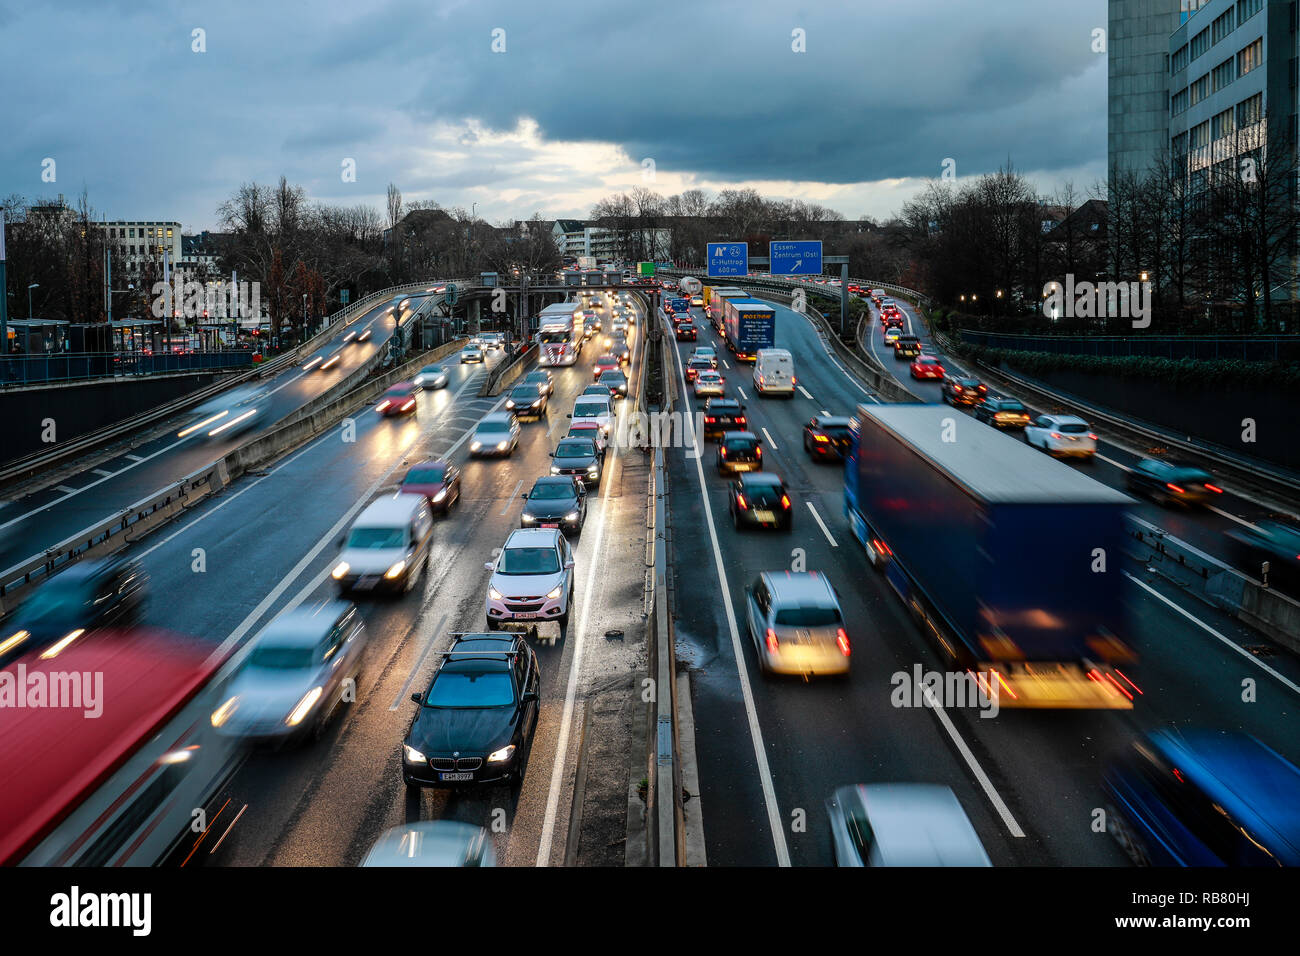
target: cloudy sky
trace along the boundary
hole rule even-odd
[[[1085,190],[1105,175],[1106,57],[1092,51],[1092,31],[1107,21],[1104,0],[1002,0],[979,4],[940,0],[808,2],[797,0],[662,0],[637,4],[568,0],[562,4],[520,0],[262,0],[61,0],[55,5],[0,0],[0,195],[75,196],[86,189],[93,207],[111,219],[179,219],[188,230],[216,227],[216,206],[244,181],[274,182],[282,173],[322,202],[382,204],[387,183],[395,182],[405,197],[470,208],[486,219],[584,217],[596,199],[643,184],[662,193],[752,185],[764,194],[819,201],[851,217],[891,214],[950,158],[959,177],[978,175],[1010,160],[1046,190],[1068,179]],[[342,178],[349,160],[355,165],[355,183]]]

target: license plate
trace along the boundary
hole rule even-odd
[[[558,528],[558,522],[544,522],[540,524],[542,528]]]
[[[471,781],[475,778],[472,772],[444,772],[439,774],[439,780],[448,782],[455,781]]]
[[[363,576],[358,579],[353,588],[359,590],[368,590],[373,588],[378,580],[377,576]]]
[[[536,619],[539,615],[534,612],[517,612],[512,615],[516,620],[523,620]]]
[[[754,513],[756,520],[763,522],[773,522],[775,518],[774,512],[767,510],[756,510]]]
[[[736,472],[746,472],[752,469],[752,465],[745,463],[732,463],[732,470]]]

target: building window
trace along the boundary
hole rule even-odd
[[[1186,154],[1188,141],[1188,133],[1181,133],[1174,137],[1172,141],[1172,152],[1175,157],[1180,157]]]
[[[1258,93],[1236,105],[1236,125],[1238,129],[1243,129],[1261,121],[1263,112],[1263,93]]]
[[[1235,132],[1234,112],[1232,107],[1213,116],[1211,121],[1212,131],[1212,138],[1216,141],[1224,138]]]
[[[1230,7],[1226,12],[1214,20],[1212,24],[1212,42],[1216,44],[1232,32],[1235,27],[1234,14],[1234,10]]]
[[[1189,145],[1191,149],[1197,149],[1205,147],[1209,145],[1210,123],[1206,121],[1192,128],[1189,132]]]
[[[1190,45],[1190,59],[1194,60],[1208,51],[1210,44],[1210,28],[1207,27],[1191,39]]]
[[[1188,91],[1186,88],[1173,95],[1171,102],[1171,115],[1177,115],[1185,111],[1188,106]]]
[[[1207,73],[1199,78],[1190,85],[1189,90],[1190,94],[1189,105],[1195,105],[1207,97],[1209,93],[1210,75]]]
[[[1213,69],[1212,74],[1212,92],[1218,92],[1237,78],[1235,57],[1230,57]]]
[[[1260,66],[1263,60],[1262,39],[1260,37],[1237,53],[1238,75],[1243,76]]]
[[[167,228],[166,233],[166,238],[171,239],[173,235],[173,231],[172,228]]]
[[[1177,73],[1187,68],[1189,60],[1188,53],[1188,45],[1184,43],[1172,56],[1170,63],[1170,67],[1171,73]]]
[[[136,239],[136,230],[132,227],[129,231],[129,238]]]
[[[1262,9],[1264,0],[1239,0],[1236,7],[1236,19],[1238,24],[1243,23]]]

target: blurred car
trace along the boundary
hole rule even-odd
[[[701,295],[693,295],[690,299],[690,303],[692,307],[703,307],[704,303]]]
[[[581,395],[575,400],[574,409],[568,416],[574,424],[584,421],[592,422],[601,428],[607,437],[610,433],[613,422],[613,415],[612,398],[607,394],[603,396],[597,395]]]
[[[410,414],[416,410],[417,404],[416,394],[420,391],[419,386],[409,382],[402,382],[394,385],[386,390],[375,407],[377,412],[385,417],[389,417]]]
[[[698,372],[694,381],[694,393],[697,397],[709,395],[714,396],[721,396],[725,394],[725,379],[720,373],[713,369],[705,369]]]
[[[119,629],[137,626],[142,620],[148,586],[148,576],[136,560],[121,558],[81,559],[48,579],[21,603],[0,629],[0,663],[37,650],[52,656],[87,633],[102,629]]]
[[[763,467],[763,457],[762,442],[755,433],[747,431],[731,431],[720,437],[716,454],[716,467],[720,475],[728,475],[751,471],[761,471]]]
[[[550,469],[551,475],[565,475],[572,476],[582,481],[588,488],[598,486],[601,479],[603,467],[603,458],[593,438],[566,438],[561,440],[551,454],[552,462]]]
[[[697,329],[693,322],[689,319],[676,324],[675,334],[677,341],[697,341]]]
[[[593,366],[593,371],[595,378],[599,380],[603,373],[620,368],[620,363],[617,357],[609,353],[599,356]]]
[[[486,829],[471,824],[449,820],[426,820],[403,824],[386,829],[375,842],[361,863],[360,867],[495,867],[496,859],[491,836]]]
[[[459,354],[460,364],[483,363],[485,359],[483,346],[473,344],[469,344],[462,348]]]
[[[402,743],[402,778],[407,787],[442,787],[521,782],[538,720],[540,678],[537,657],[521,635],[459,634],[444,655],[425,693],[411,695],[418,708]]]
[[[913,379],[944,379],[944,370],[937,357],[930,355],[923,354],[917,356],[910,366],[910,374]]]
[[[586,489],[582,479],[571,475],[550,475],[536,479],[531,491],[522,496],[525,502],[521,514],[521,528],[558,528],[568,533],[579,534],[585,522],[587,510]]]
[[[461,472],[457,466],[447,460],[428,460],[411,465],[399,483],[399,493],[424,495],[433,511],[446,514],[452,505],[459,502],[461,493]]]
[[[559,529],[528,528],[513,531],[495,560],[484,565],[492,573],[488,584],[485,610],[488,629],[495,630],[506,624],[520,624],[527,626],[544,621],[556,621],[563,632],[567,630],[574,588],[574,557],[569,544]]]
[[[553,393],[554,386],[552,373],[544,368],[527,373],[522,380],[523,383],[537,385],[544,395],[549,398]]]
[[[815,460],[824,461],[841,461],[846,457],[850,443],[849,425],[850,419],[844,416],[823,416],[812,417],[803,427],[803,443],[805,451]]]
[[[736,530],[748,527],[770,527],[788,531],[792,530],[793,518],[792,504],[788,491],[780,477],[768,472],[751,472],[740,476],[729,488],[729,510]]]
[[[715,371],[715,361],[706,356],[696,356],[689,359],[685,367],[685,377],[688,384],[693,383],[701,372],[710,372]]]
[[[583,420],[571,424],[565,438],[588,438],[595,444],[597,451],[603,460],[607,445],[607,434],[599,423],[591,420]]]
[[[423,496],[396,494],[382,497],[368,504],[353,521],[349,531],[339,542],[340,551],[339,560],[331,573],[340,597],[352,592],[386,591],[400,593],[410,591],[427,569],[433,530],[432,510]]]
[[[916,867],[954,866],[959,867],[991,867],[991,862],[974,828],[953,791],[948,786],[916,783],[883,783],[838,787],[826,802],[832,837],[832,846],[836,865],[842,867],[887,866]]]
[[[1003,396],[988,396],[975,407],[974,414],[976,420],[1001,428],[1022,428],[1030,423],[1031,417],[1027,408],[1018,400]]]
[[[1106,827],[1130,858],[1141,865],[1204,867],[1300,866],[1300,769],[1257,739],[1244,733],[1184,727],[1153,732],[1138,739],[1130,750],[1108,765],[1103,784],[1111,805]]]
[[[1227,532],[1233,560],[1253,577],[1263,578],[1263,562],[1269,563],[1268,577],[1269,583],[1294,591],[1300,591],[1300,527],[1277,520],[1265,518],[1254,521],[1252,527],[1236,528]]]
[[[494,350],[504,350],[505,346],[505,337],[503,332],[483,332],[481,337],[484,348]]]
[[[621,342],[615,342],[610,348],[610,354],[614,355],[619,361],[622,366],[626,366],[630,364],[631,350],[625,340]]]
[[[629,327],[628,317],[620,313],[612,319],[611,332],[616,333],[620,331],[626,332]]]
[[[898,339],[902,334],[902,329],[898,326],[890,325],[885,327],[883,335],[885,344],[892,346],[896,343]]]
[[[606,372],[600,379],[600,384],[607,387],[608,393],[614,398],[627,398],[629,384],[626,374],[621,370]]]
[[[341,362],[341,355],[337,352],[325,358],[317,368],[317,371],[323,372],[328,371],[336,367]]]
[[[529,418],[539,421],[545,414],[548,401],[547,396],[536,383],[520,383],[511,389],[505,405],[506,410],[514,413],[518,419]]]
[[[1223,493],[1223,489],[1215,483],[1213,475],[1199,467],[1175,462],[1153,459],[1141,459],[1126,473],[1126,485],[1129,491],[1149,497],[1162,504],[1201,504],[1214,499]]]
[[[962,405],[974,405],[983,400],[988,391],[988,387],[977,378],[972,376],[945,377],[941,388],[941,392],[944,402],[955,406]]]
[[[1054,456],[1067,457],[1094,457],[1096,450],[1097,435],[1090,431],[1088,423],[1078,417],[1067,415],[1040,415],[1024,428],[1025,440],[1030,446],[1037,447]]]
[[[427,365],[422,368],[413,379],[414,384],[429,389],[437,389],[446,387],[448,383],[448,375],[446,369],[440,365]]]
[[[721,436],[725,432],[745,429],[747,422],[743,406],[735,399],[713,397],[706,400],[704,411],[703,428],[705,441]]]
[[[902,334],[894,341],[894,356],[896,360],[900,360],[918,357],[921,353],[921,346],[919,338],[914,335]]]
[[[476,427],[470,442],[470,453],[472,457],[499,455],[509,457],[517,447],[521,431],[517,419],[513,413],[507,411],[490,413],[484,416]]]
[[[205,439],[230,438],[252,429],[265,421],[272,403],[264,389],[257,387],[237,387],[224,392],[195,409],[195,420],[177,433],[178,439],[198,435]]]
[[[357,343],[363,343],[369,340],[372,336],[373,329],[371,327],[367,327],[359,333],[355,341]]]
[[[261,633],[229,684],[223,703],[213,712],[209,721],[220,735],[252,741],[279,742],[297,741],[319,735],[343,699],[347,680],[354,690],[365,658],[366,635],[364,622],[355,605],[348,602],[329,601],[309,607],[302,607],[280,614]]]
[[[746,590],[746,618],[761,670],[767,674],[796,674],[804,676],[833,674],[842,675],[849,673],[851,649],[838,599],[828,580],[818,572],[762,572]]]

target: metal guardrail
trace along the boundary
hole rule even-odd
[[[785,279],[766,276],[743,276],[709,279],[705,277],[705,270],[677,269],[659,269],[656,275],[695,276],[703,283],[712,285],[725,284],[741,286],[748,284],[766,284],[771,287],[783,289],[802,288],[808,293],[838,300],[840,296],[840,287],[827,284],[811,283],[797,279]],[[875,289],[883,289],[895,295],[910,299],[928,309],[931,299],[923,293],[900,285],[879,280],[849,277],[848,283]]]
[[[957,333],[964,344],[1011,350],[1101,356],[1131,356],[1208,361],[1237,359],[1254,362],[1300,361],[1300,336],[1158,336],[1148,337],[1105,335],[1092,336],[1072,335],[1047,335],[1027,333],[1003,333],[961,329]]]
[[[252,365],[252,350],[247,348],[224,350],[205,350],[186,352],[147,352],[142,350],[107,352],[50,352],[37,354],[0,356],[0,386],[9,387],[71,381],[89,381],[125,376],[141,376],[245,367]]]

